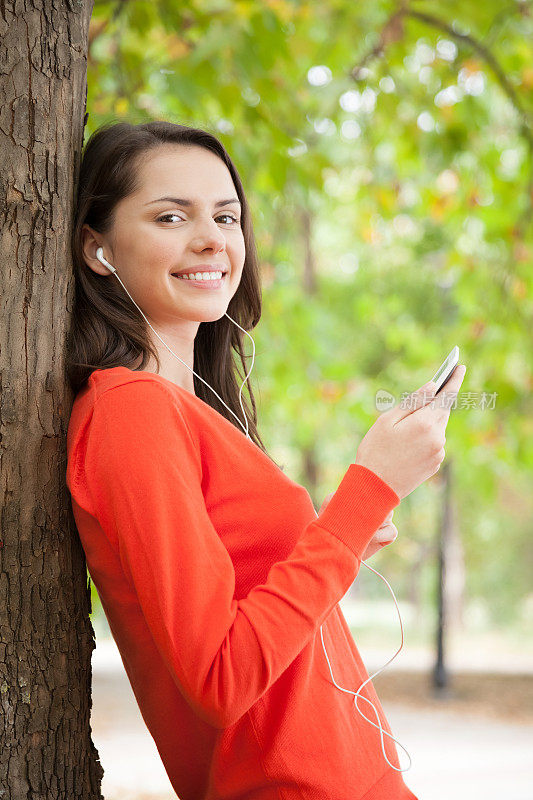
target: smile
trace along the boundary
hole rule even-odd
[[[188,279],[180,275],[172,275],[175,279],[180,280],[186,285],[193,287],[207,290],[210,289],[214,290],[220,288],[224,285],[225,280],[228,273],[226,273],[219,279],[206,279],[196,280]]]

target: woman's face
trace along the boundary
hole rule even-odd
[[[116,205],[113,229],[106,236],[98,236],[106,259],[114,266],[127,289],[150,321],[158,323],[161,329],[177,333],[176,325],[181,320],[186,326],[180,333],[194,335],[201,321],[216,321],[224,314],[239,285],[245,258],[245,244],[240,222],[241,208],[230,172],[218,156],[202,147],[193,145],[165,144],[145,155],[138,168],[140,189]],[[204,289],[172,274],[177,271],[200,272],[205,264],[228,270],[219,289],[209,282]],[[117,280],[95,257],[96,245],[88,226],[84,226],[84,253],[91,268],[100,274],[110,275],[109,280]],[[189,326],[186,321],[199,324]]]

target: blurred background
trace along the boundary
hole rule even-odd
[[[533,7],[531,2],[354,2],[328,0],[318,3],[284,0],[130,0],[96,1],[90,27],[86,138],[104,121],[164,119],[210,130],[221,139],[239,170],[252,210],[263,280],[263,316],[253,335],[257,349],[251,379],[258,404],[260,434],[271,453],[291,478],[307,488],[318,511],[326,494],[335,490],[365,433],[379,416],[377,393],[389,392],[396,403],[431,377],[456,343],[467,372],[447,427],[446,458],[439,472],[405,499],[393,514],[399,538],[368,562],[391,583],[405,628],[402,652],[373,681],[395,735],[413,759],[404,781],[423,800],[532,799],[530,761],[533,742],[533,399]],[[105,772],[102,787],[107,800],[158,800],[175,797],[138,709],[92,582],[94,628],[92,733]],[[399,650],[403,636],[393,598],[383,580],[363,567],[341,604],[370,676]],[[408,765],[407,755],[398,747],[402,769]]]

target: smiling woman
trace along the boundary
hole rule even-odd
[[[207,131],[160,120],[138,125],[123,122],[103,124],[87,141],[82,158],[72,237],[72,251],[75,281],[74,305],[67,342],[66,375],[75,394],[94,370],[125,366],[131,369],[159,374],[201,398],[239,428],[244,413],[250,438],[268,455],[257,428],[257,410],[250,382],[246,382],[252,408],[238,392],[247,370],[241,327],[247,332],[256,326],[262,314],[260,276],[252,222],[242,183],[232,160],[219,140]],[[100,246],[149,324],[107,268],[95,256]],[[177,360],[151,333],[150,324],[182,361]],[[217,281],[204,274],[212,269],[224,273]],[[192,368],[214,391],[191,373]],[[241,378],[236,365],[239,361],[244,371]]]
[[[131,126],[124,122],[95,132],[83,156],[73,240],[76,295],[69,344],[69,374],[76,393],[67,433],[67,484],[90,575],[93,579],[143,717],[153,737],[172,784],[182,800],[417,800],[403,782],[393,735],[339,605],[356,575],[380,524],[388,523],[401,498],[380,476],[360,463],[351,463],[339,485],[318,516],[306,488],[288,478],[266,452],[257,433],[255,404],[246,412],[253,438],[246,436],[207,390],[214,386],[237,411],[237,390],[231,348],[244,360],[241,335],[258,323],[261,305],[257,260],[248,206],[235,168],[218,140],[205,132],[163,122]],[[149,334],[158,328],[176,350],[176,364]],[[379,724],[372,721],[346,694],[371,705]],[[335,676],[358,693],[336,684],[323,636],[334,658]]]

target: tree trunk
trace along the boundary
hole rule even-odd
[[[448,594],[446,590],[449,547],[451,531],[453,525],[452,512],[452,487],[451,464],[449,459],[442,467],[440,476],[443,483],[442,504],[442,513],[438,535],[438,555],[437,596],[438,618],[436,636],[436,659],[433,671],[433,688],[435,696],[449,696],[449,675],[446,656],[447,635],[449,631],[449,619]]]
[[[448,612],[448,627],[450,636],[457,628],[464,628],[464,596],[466,580],[466,574],[464,558],[464,550],[460,535],[460,526],[458,525],[456,505],[453,494],[450,499],[450,522],[448,534],[446,564],[447,579],[444,587]]]
[[[90,605],[85,558],[76,529],[66,482],[66,432],[72,400],[63,372],[63,354],[72,287],[70,245],[73,200],[82,147],[86,98],[88,30],[94,0],[77,0],[76,4],[51,2],[21,4],[4,0],[0,20],[2,43],[0,143],[2,156],[1,186],[2,349],[0,355],[0,432],[2,447],[2,506],[0,540],[0,796],[13,800],[69,798],[99,798],[102,769],[90,736],[91,656],[96,641],[89,617]]]
[[[302,208],[301,215],[302,242],[304,255],[303,260],[302,288],[305,295],[310,296],[315,295],[317,291],[316,268],[316,260],[314,254],[312,239],[312,217],[310,211],[306,208]],[[323,501],[317,498],[317,490],[319,471],[314,444],[310,443],[302,449],[302,468],[305,484],[318,509]],[[311,366],[311,376],[313,371]]]

